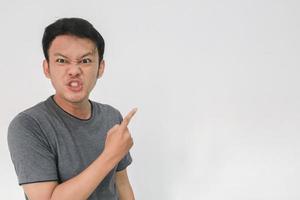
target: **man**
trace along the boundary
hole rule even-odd
[[[45,58],[43,66],[45,76],[50,79],[55,90],[55,94],[44,101],[18,114],[11,122],[8,129],[8,145],[19,183],[24,189],[26,199],[35,200],[81,200],[85,199],[94,200],[102,199],[107,200],[134,200],[134,195],[127,175],[126,168],[132,161],[129,151],[133,144],[131,136],[127,127],[130,120],[138,109],[133,109],[123,120],[119,111],[111,106],[89,100],[89,95],[96,83],[97,79],[103,75],[105,64],[103,59],[104,47],[104,40],[98,32],[88,21],[78,18],[62,18],[46,27],[42,41]]]

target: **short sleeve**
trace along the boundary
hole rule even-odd
[[[123,170],[132,163],[132,159],[129,151],[122,160],[118,163],[116,171],[120,171]]]
[[[56,160],[56,156],[52,151],[46,138],[41,130],[39,125],[35,119],[26,114],[21,113],[14,118],[10,124],[8,128],[8,133],[7,137],[8,145],[11,157],[18,179],[19,185],[29,183],[58,180]]]
[[[130,153],[129,151],[119,163],[118,162],[117,169],[115,170],[119,171],[123,170],[132,163],[132,158]],[[123,118],[120,112],[118,110],[118,115],[119,125],[123,120]]]

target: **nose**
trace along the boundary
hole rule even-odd
[[[68,75],[71,77],[75,77],[79,76],[82,72],[82,71],[80,67],[80,65],[76,64],[71,64],[68,70]]]

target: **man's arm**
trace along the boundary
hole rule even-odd
[[[60,184],[54,181],[50,182],[33,183],[27,184],[22,185],[25,192],[27,196],[30,200],[62,200],[60,199],[69,200],[86,200],[101,182],[105,177],[118,163],[126,154],[132,146],[133,142],[129,131],[127,127],[132,117],[135,113],[137,109],[134,109],[125,117],[123,121],[120,125],[116,125],[111,129],[109,131],[105,142],[105,146],[104,150],[100,156],[78,175]]]
[[[66,200],[70,199],[75,200],[86,200],[95,189],[114,166],[118,163],[118,159],[109,159],[105,154],[101,154],[93,163],[79,174],[65,182],[59,184],[56,182],[46,182],[40,183],[24,184],[23,187],[26,194],[30,200],[55,200],[62,199]]]
[[[120,200],[135,200],[134,195],[129,179],[127,174],[127,170],[125,169],[116,173],[116,186],[119,194]]]

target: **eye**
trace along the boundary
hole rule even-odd
[[[84,58],[84,60],[83,58],[81,62],[85,64],[93,62],[92,61],[92,60],[88,58]]]
[[[55,62],[60,63],[66,63],[66,60],[62,58],[59,58],[55,60],[57,61]]]

